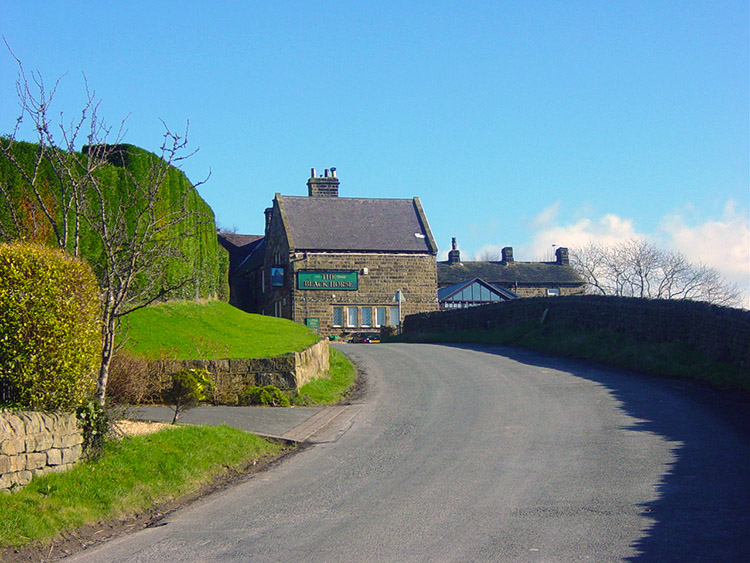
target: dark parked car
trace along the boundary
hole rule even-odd
[[[372,343],[380,341],[378,335],[370,333],[353,333],[350,338],[348,342],[355,343]]]

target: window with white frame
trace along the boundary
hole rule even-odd
[[[343,307],[333,307],[333,321],[332,326],[337,327],[342,327],[344,323],[343,324],[344,315],[344,311]]]
[[[560,290],[559,288],[555,288],[553,289],[547,289],[547,296],[559,296],[560,294]]]
[[[372,307],[362,307],[361,310],[361,327],[372,327]]]
[[[375,307],[375,327],[378,327],[382,326],[387,325],[387,307]]]
[[[347,327],[358,327],[358,311],[357,307],[347,307]]]
[[[390,322],[389,324],[393,326],[398,326],[400,323],[399,311],[399,307],[390,307]]]

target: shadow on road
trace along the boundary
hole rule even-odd
[[[531,351],[483,345],[461,345],[449,346],[505,356],[517,362],[565,372],[603,385],[619,403],[621,409],[635,421],[625,429],[656,434],[671,444],[675,461],[656,485],[657,499],[639,507],[651,523],[633,545],[639,553],[627,561],[750,561],[750,396],[740,392],[723,392],[695,383],[618,371],[575,360],[548,357]]]

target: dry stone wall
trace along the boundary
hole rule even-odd
[[[67,470],[75,464],[81,456],[83,438],[74,414],[55,414],[36,412],[0,412],[0,492],[12,492],[20,489],[31,481],[32,477],[52,472]]]
[[[163,385],[167,384],[167,375],[183,369],[204,369],[208,371],[213,382],[213,402],[219,404],[237,404],[239,396],[247,385],[274,385],[284,390],[297,389],[311,380],[329,374],[329,342],[323,339],[303,351],[270,358],[205,360],[174,360],[150,362],[150,369],[153,373],[164,374]]]
[[[717,306],[699,302],[683,300],[652,300],[632,298],[588,295],[560,297],[519,299],[478,307],[412,315],[405,319],[404,330],[407,334],[498,328],[515,324],[542,321],[575,329],[601,330],[625,334],[639,341],[650,342],[675,342],[684,344],[718,361],[750,371],[750,311]]]

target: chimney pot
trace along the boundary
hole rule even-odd
[[[460,263],[460,251],[457,247],[456,237],[452,237],[452,248],[450,252],[449,250],[448,257],[448,264],[453,264]]]

